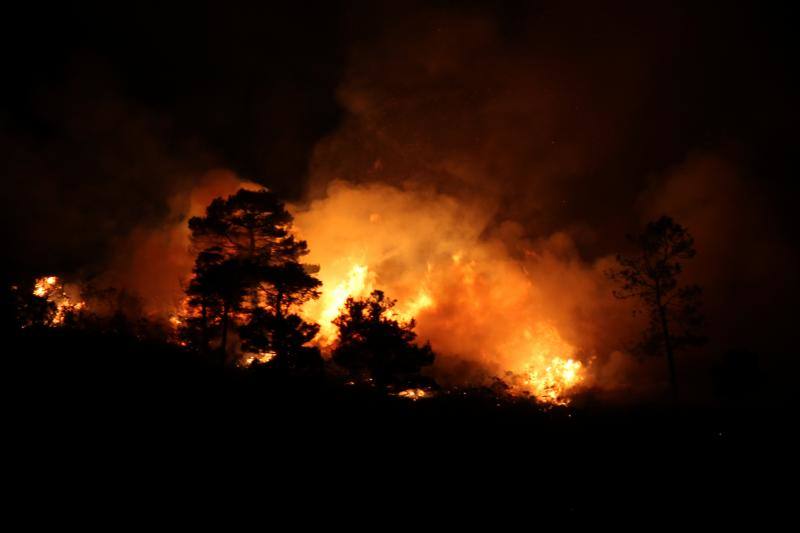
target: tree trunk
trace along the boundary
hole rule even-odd
[[[253,261],[255,257],[256,243],[255,236],[255,232],[253,228],[248,228],[249,241],[248,258],[249,260]],[[251,289],[250,300],[252,308],[251,312],[255,311],[258,307],[259,300],[258,289],[257,285]]]
[[[273,332],[274,343],[273,348],[282,364],[288,364],[291,362],[287,360],[286,337],[285,324],[283,320],[283,312],[282,307],[283,295],[282,291],[278,288],[275,300],[275,312],[277,320],[276,326]],[[274,339],[276,335],[278,339]]]
[[[282,290],[278,289],[277,291],[276,300],[276,314],[279,319],[283,319],[283,312],[282,308],[283,302],[283,294]]]
[[[655,303],[661,325],[665,350],[668,366],[673,401],[677,401],[677,381],[675,368],[673,348],[669,329],[665,305],[662,302],[662,297],[660,283],[656,280],[655,293],[656,298]]]
[[[228,306],[227,302],[223,303],[222,325],[221,346],[223,361],[223,363],[227,363],[227,344],[228,322]]]
[[[661,322],[663,336],[666,355],[668,364],[671,388],[672,390],[673,400],[677,400],[678,391],[673,349],[666,315],[666,311],[660,303],[658,305],[658,310]]]
[[[251,259],[255,256],[255,249],[256,245],[255,240],[255,233],[253,228],[248,228],[249,242],[249,254],[248,258]]]
[[[205,300],[201,300],[201,315],[202,319],[201,326],[201,347],[204,357],[207,357],[208,351],[208,324],[207,309]]]

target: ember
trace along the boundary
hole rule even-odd
[[[274,359],[276,353],[271,351],[261,351],[263,352],[250,353],[246,353],[238,362],[239,366],[245,367],[249,367],[256,363],[260,363],[262,364],[267,363]]]
[[[399,392],[397,395],[399,397],[409,399],[415,401],[419,399],[428,398],[431,396],[431,393],[421,388],[411,388]]]

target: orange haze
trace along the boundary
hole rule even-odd
[[[401,318],[415,318],[420,341],[430,340],[438,355],[434,373],[440,381],[486,383],[493,375],[509,379],[512,384],[541,396],[550,394],[536,388],[544,381],[549,387],[570,386],[584,380],[596,339],[579,314],[583,308],[595,308],[608,298],[596,298],[602,276],[597,270],[577,262],[567,236],[557,235],[547,242],[533,243],[520,239],[513,224],[502,227],[506,234],[486,235],[493,213],[477,203],[469,203],[426,189],[400,188],[382,184],[360,185],[336,181],[329,186],[326,196],[294,211],[298,234],[308,241],[311,252],[307,261],[321,266],[319,276],[323,282],[323,296],[303,309],[307,317],[322,324],[320,343],[324,346],[331,343],[336,332],[329,324],[348,295],[364,296],[377,287],[398,300],[396,311]],[[567,383],[554,383],[565,378]]]

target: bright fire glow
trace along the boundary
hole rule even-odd
[[[358,298],[368,295],[373,289],[373,283],[370,278],[368,268],[364,265],[356,262],[344,262],[345,267],[341,276],[337,279],[330,276],[321,277],[324,289],[318,301],[307,304],[303,311],[307,318],[311,319],[320,324],[320,330],[315,340],[320,345],[324,347],[330,346],[336,339],[337,331],[333,321],[340,313],[348,297]],[[346,269],[348,263],[353,265]]]
[[[270,361],[275,358],[276,353],[273,351],[262,351],[254,353],[245,353],[239,361],[239,365],[244,367],[248,367],[257,362],[262,364]]]
[[[555,357],[543,368],[530,368],[522,378],[522,388],[544,403],[556,405],[567,405],[569,401],[569,390],[583,381],[584,377],[584,368],[580,361]]]
[[[533,330],[527,327],[523,332],[522,339],[519,349],[528,353],[529,357],[520,368],[510,369],[512,390],[514,392],[533,395],[541,402],[553,405],[568,405],[571,390],[585,381],[586,370],[582,362],[575,357],[576,348],[563,340],[554,326],[547,324],[541,324]]]
[[[57,276],[48,276],[37,279],[35,283],[34,288],[33,294],[38,297],[45,297],[48,293],[52,292],[58,280]]]
[[[38,297],[47,299],[47,301],[53,303],[56,309],[52,318],[50,324],[54,326],[58,326],[63,324],[67,314],[79,311],[85,307],[85,303],[76,297],[70,298],[63,282],[57,276],[45,276],[35,280],[33,294]]]
[[[515,247],[519,239],[512,225],[499,237],[486,230],[494,223],[494,211],[428,190],[404,189],[382,185],[361,186],[339,182],[330,186],[327,196],[313,202],[304,209],[294,209],[297,236],[308,241],[310,253],[304,261],[321,266],[317,276],[323,282],[321,298],[306,303],[300,311],[304,319],[321,325],[314,342],[327,354],[336,342],[337,330],[333,322],[341,312],[348,297],[363,298],[378,288],[398,303],[392,310],[393,318],[404,321],[415,319],[419,343],[430,341],[437,355],[432,374],[441,385],[486,384],[495,375],[507,381],[513,394],[531,395],[541,402],[565,406],[578,387],[589,381],[587,365],[580,360],[577,346],[582,338],[573,323],[574,299],[564,297],[570,289],[569,269],[537,269],[538,256],[525,245]],[[62,324],[67,312],[79,310],[85,305],[54,275],[37,279],[32,293],[55,303],[57,310],[51,324]],[[168,317],[176,336],[190,315],[185,297],[174,314]],[[240,365],[271,361],[274,352],[244,353]],[[409,389],[397,394],[414,399],[431,394],[421,389]]]
[[[321,270],[319,276],[323,283],[323,289],[319,300],[307,303],[302,312],[306,319],[320,324],[320,330],[313,342],[324,349],[330,348],[335,342],[337,337],[337,329],[333,322],[341,313],[344,309],[345,303],[348,298],[365,298],[376,288],[375,275],[367,266],[356,261],[336,261],[342,267]],[[402,321],[412,320],[421,310],[434,306],[434,300],[425,288],[421,288],[415,297],[405,302],[397,302],[397,306],[390,311],[391,318]]]
[[[431,191],[410,191],[382,185],[359,186],[337,181],[329,188],[327,196],[294,213],[298,235],[309,242],[308,262],[320,265],[319,277],[323,283],[321,298],[304,306],[304,318],[322,326],[315,342],[325,350],[337,341],[334,321],[349,296],[361,298],[378,288],[398,302],[392,313],[399,320],[415,319],[419,342],[430,341],[437,354],[433,374],[441,384],[485,383],[489,375],[508,379],[512,393],[533,396],[542,403],[564,405],[586,377],[586,366],[578,359],[576,346],[565,340],[562,327],[569,324],[562,302],[546,300],[548,286],[539,285],[523,261],[510,255],[502,241],[485,238],[490,213]]]
[[[426,398],[430,396],[430,393],[424,389],[420,388],[411,388],[402,391],[397,394],[400,397],[405,398],[416,401],[416,400]]]

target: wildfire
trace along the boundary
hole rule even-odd
[[[492,223],[490,213],[453,198],[428,191],[406,190],[381,185],[363,186],[340,183],[331,187],[326,197],[294,212],[297,236],[309,242],[308,263],[320,265],[321,297],[305,303],[299,312],[305,320],[319,324],[320,331],[312,342],[321,348],[324,356],[336,342],[338,332],[333,321],[340,315],[348,298],[363,298],[379,288],[398,303],[390,312],[399,321],[415,320],[418,343],[430,341],[437,355],[431,375],[442,385],[484,384],[493,376],[505,377],[512,393],[531,397],[550,405],[567,405],[576,389],[588,380],[588,367],[579,357],[578,344],[583,344],[569,314],[575,306],[559,300],[569,289],[569,278],[536,268],[537,255],[512,253],[504,239],[494,238],[485,229]],[[37,279],[32,293],[56,304],[52,325],[62,324],[68,313],[80,310],[86,305],[71,293],[55,275]],[[180,334],[192,317],[185,297],[176,309],[162,315],[172,327],[174,342],[186,345]],[[275,357],[275,352],[242,353],[238,363],[242,366],[268,362]],[[431,396],[429,390],[409,388],[396,395],[414,400]]]
[[[513,377],[512,393],[531,395],[541,402],[552,405],[568,405],[570,392],[585,379],[585,366],[574,356],[575,348],[564,341],[552,325],[540,324],[536,327],[524,327],[519,342],[503,348],[530,354],[517,371],[508,370]],[[375,275],[367,265],[355,262],[339,280],[322,270],[323,288],[329,286],[333,288],[323,292],[319,301],[308,306],[304,311],[307,318],[321,324],[320,332],[314,341],[323,348],[329,348],[336,340],[336,328],[332,321],[342,312],[345,301],[350,297],[356,298],[368,295],[374,286]],[[423,286],[404,306],[401,301],[392,312],[398,320],[409,320],[416,317],[420,311],[435,307],[435,302],[429,288]],[[459,279],[464,286],[472,286],[476,283],[474,262],[463,264],[461,254],[454,254],[452,260],[455,271],[451,272],[450,279]],[[424,389],[413,388],[399,392],[397,396],[415,400],[430,396]],[[253,360],[252,356],[245,359],[247,366]],[[429,264],[426,271],[431,274],[433,267]]]
[[[332,323],[341,313],[348,298],[360,298],[368,296],[376,287],[375,272],[366,265],[360,262],[352,260],[336,261],[341,265],[351,265],[346,267],[323,269],[320,273],[320,277],[323,282],[323,289],[319,300],[315,302],[309,302],[302,311],[306,319],[320,324],[320,330],[313,342],[323,348],[328,348],[335,342],[337,335],[336,326]],[[404,302],[398,302],[398,306],[389,312],[394,319],[405,321],[415,318],[420,311],[432,307],[435,303],[429,291],[424,287],[418,290],[416,296]]]
[[[519,394],[530,394],[540,402],[552,405],[569,405],[571,392],[585,381],[586,369],[582,362],[575,356],[576,348],[562,339],[556,328],[550,324],[540,324],[535,329],[527,328],[523,331],[522,343],[520,349],[527,351],[529,356],[520,369],[508,371],[512,377],[512,392]]]
[[[534,396],[541,402],[554,405],[569,405],[569,391],[584,380],[584,367],[580,361],[569,358],[565,359],[556,356],[545,368],[528,368],[522,379],[522,388]]]
[[[400,320],[406,321],[415,318],[420,311],[433,307],[435,302],[427,289],[423,288],[419,292],[415,298],[401,306],[401,311],[395,313]]]
[[[398,392],[397,396],[415,401],[419,399],[427,398],[431,396],[431,393],[421,388],[411,388]]]
[[[324,347],[330,346],[336,339],[337,331],[333,321],[340,313],[348,297],[356,298],[368,295],[373,290],[373,283],[367,266],[355,262],[344,274],[342,278],[338,280],[332,279],[328,276],[322,276],[323,287],[332,287],[323,291],[319,301],[310,303],[304,311],[305,316],[319,323],[320,330],[315,340],[318,344]]]
[[[272,360],[277,354],[273,351],[261,351],[254,353],[247,353],[239,360],[238,364],[243,367],[248,367],[256,363],[266,363]]]
[[[392,312],[398,320],[415,319],[419,342],[430,341],[438,356],[432,373],[439,380],[457,384],[484,379],[486,375],[513,376],[509,384],[512,393],[532,396],[545,404],[566,405],[577,387],[585,382],[587,369],[577,356],[577,348],[561,336],[566,317],[561,302],[548,303],[544,289],[522,261],[510,255],[503,242],[484,237],[488,213],[450,197],[427,191],[406,190],[380,185],[360,186],[337,181],[328,190],[328,196],[295,213],[295,222],[300,236],[310,244],[309,262],[320,265],[319,277],[323,283],[321,298],[303,308],[304,319],[319,323],[321,328],[315,342],[324,349],[336,342],[336,330],[332,322],[339,314],[348,297],[365,297],[376,287],[398,302]],[[470,375],[470,367],[485,370]]]
[[[64,283],[56,276],[45,276],[35,280],[33,294],[38,297],[46,299],[55,305],[55,312],[49,323],[54,326],[62,325],[67,314],[77,312],[85,307],[85,302],[70,297],[67,293]]]
[[[57,276],[48,276],[37,279],[35,282],[33,294],[38,297],[44,297],[53,290],[58,280]]]

